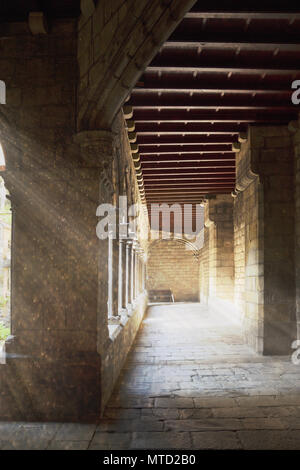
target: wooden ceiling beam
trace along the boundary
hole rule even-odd
[[[161,122],[166,121],[173,122],[206,122],[210,123],[215,122],[228,122],[239,123],[243,122],[248,123],[266,122],[270,124],[272,122],[287,122],[298,118],[298,111],[294,105],[289,112],[284,112],[276,113],[274,109],[256,110],[220,110],[216,109],[206,110],[191,109],[189,112],[187,109],[163,109],[160,111],[157,109],[134,109],[134,121],[145,122],[149,121],[154,122]]]

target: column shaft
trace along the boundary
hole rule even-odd
[[[119,260],[118,279],[118,310],[119,314],[122,311],[123,307],[123,240],[119,240]]]

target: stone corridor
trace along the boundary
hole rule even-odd
[[[178,303],[170,305],[151,305],[148,310],[118,383],[99,424],[21,423],[0,423],[0,449],[160,449],[300,449],[300,383],[299,366],[292,364],[290,357],[260,356],[245,345],[239,326],[213,310],[199,304]]]

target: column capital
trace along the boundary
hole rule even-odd
[[[80,146],[81,152],[84,162],[87,166],[94,167],[98,167],[107,168],[112,160],[113,156],[113,146],[114,136],[112,132],[107,130],[90,130],[86,131],[82,131],[74,135],[73,138],[74,142]]]

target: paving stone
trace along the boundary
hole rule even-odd
[[[124,408],[142,408],[153,407],[154,405],[154,400],[153,398],[149,398],[125,397],[120,397],[122,398],[115,399],[111,401],[108,403],[108,407],[113,407],[113,408],[117,407]]]
[[[245,418],[241,421],[243,422],[244,429],[283,429],[287,428],[286,420],[281,418]]]
[[[38,437],[32,438],[34,437],[29,437],[31,438],[15,439],[13,438],[5,443],[5,445],[3,445],[2,450],[43,450],[47,449],[48,445],[49,445],[50,441],[49,439],[39,439]]]
[[[33,440],[31,441],[42,439],[49,440],[53,438],[57,432],[58,432],[62,425],[58,423],[23,423],[18,425],[15,431],[12,436],[13,440],[23,440],[21,439],[29,440]]]
[[[191,438],[189,433],[185,432],[135,432],[132,436],[132,441],[130,447],[132,449],[191,449]]]
[[[288,431],[255,430],[257,431],[238,431],[238,436],[242,444],[243,449],[248,450],[300,450],[300,439],[295,434],[294,436]]]
[[[73,441],[90,440],[92,437],[96,429],[96,425],[92,424],[81,424],[71,423],[63,424],[55,436],[55,440],[66,440]]]
[[[157,398],[155,401],[155,407],[158,408],[192,408],[194,407],[194,403],[192,398]]]
[[[273,417],[283,417],[290,416],[293,412],[293,410],[287,407],[231,407],[229,408],[216,408],[212,409],[212,413],[214,417],[219,418],[245,418],[250,417],[254,418]]]
[[[141,418],[142,420],[147,419],[179,419],[179,415],[180,411],[176,408],[154,408],[150,409],[143,409],[142,411]]]
[[[136,430],[139,431],[161,431],[163,428],[163,423],[157,419],[156,420],[102,420],[97,428],[97,432],[128,432]]]
[[[214,397],[212,398],[196,398],[194,399],[195,407],[198,408],[208,408],[227,407],[232,407],[237,406],[237,404],[234,398]]]
[[[201,408],[199,409],[185,409],[179,410],[180,419],[191,419],[189,418],[197,419],[210,418],[214,417],[212,409],[208,408]]]
[[[113,418],[122,419],[136,419],[140,417],[141,415],[141,410],[139,409],[133,409],[113,408],[107,407],[104,413],[104,418],[108,418],[115,419]]]
[[[204,449],[211,450],[232,450],[241,449],[242,447],[236,432],[228,431],[219,431],[217,432],[193,432],[191,433],[193,445],[193,449],[204,450]]]
[[[165,422],[165,431],[184,431],[219,430],[235,430],[244,429],[243,420],[235,419],[217,419],[210,418],[206,419],[195,419],[173,420],[169,420]]]
[[[275,396],[248,396],[250,397],[244,396],[246,397],[240,397],[236,398],[238,405],[243,406],[249,407],[270,406],[279,406],[279,403],[275,401]]]
[[[50,444],[47,449],[48,450],[84,450],[88,449],[90,442],[89,440],[85,441],[71,441],[65,440],[67,441],[59,440],[55,440],[50,443]]]
[[[11,437],[16,430],[17,428],[17,423],[6,423],[0,422],[0,439],[1,441],[5,441]]]
[[[100,432],[96,432],[93,438],[89,447],[90,450],[125,450],[130,449],[130,446],[132,437],[131,433],[114,433]]]

